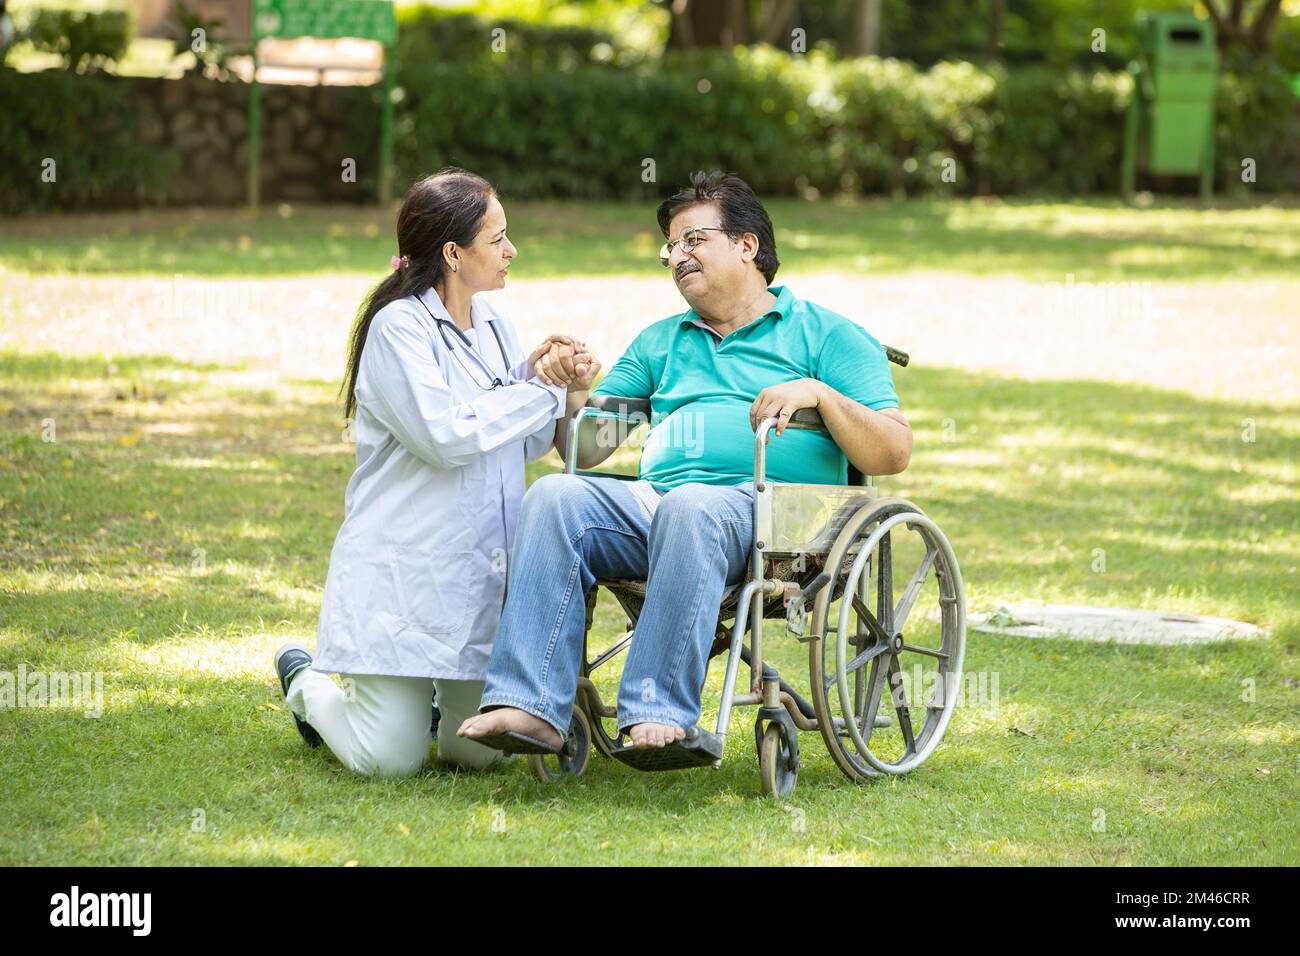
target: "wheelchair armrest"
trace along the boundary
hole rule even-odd
[[[882,345],[887,356],[888,360],[902,367],[906,367],[909,364],[910,358],[908,354],[902,351],[886,345]]]
[[[651,402],[647,399],[630,398],[618,396],[595,396],[588,399],[585,407],[624,418],[641,417],[649,421],[651,413]],[[800,426],[816,428],[825,428],[821,415],[816,409],[807,408],[798,410],[792,415],[790,424],[796,427]]]
[[[651,415],[651,402],[647,399],[633,398],[618,396],[594,396],[588,399],[585,407],[606,414],[612,414],[625,419],[639,418],[642,422],[649,422]],[[806,408],[796,411],[791,417],[789,427],[808,429],[827,430],[823,418],[816,409]],[[577,428],[570,433],[570,452],[565,470],[570,473],[576,473],[576,452]],[[849,483],[853,485],[868,484],[868,480],[850,464],[849,469]],[[908,356],[886,347],[888,353],[896,353],[902,360],[890,354],[890,359],[901,365],[907,365]],[[766,469],[758,464],[764,457],[756,445],[756,477]],[[597,471],[589,474],[602,474]]]
[[[825,430],[826,428],[823,418],[815,408],[803,408],[793,413],[789,423],[789,427],[799,427]]]
[[[633,429],[649,422],[651,418],[651,402],[647,399],[602,395],[590,397],[584,406],[570,417],[569,431],[565,459],[565,473],[622,478],[628,477],[595,471],[578,471],[576,465],[578,443],[581,421],[590,414],[599,417],[612,417],[633,423]]]
[[[795,412],[791,417],[788,427],[828,431],[820,414],[816,409],[805,408]],[[763,445],[756,440],[755,451],[755,482],[759,482],[765,477],[765,455]],[[888,360],[902,367],[906,367],[910,361],[910,357],[907,353],[886,345],[882,345]],[[865,476],[850,462],[848,466],[848,483],[852,486],[868,486],[872,483],[870,476]]]
[[[591,397],[587,400],[586,407],[617,415],[624,418],[640,417],[648,421],[651,415],[651,404],[649,399],[632,398],[617,396],[600,395]]]
[[[825,425],[819,412],[814,409],[800,409],[792,415],[789,425],[795,427],[805,427],[825,429]],[[910,356],[906,353],[886,345],[882,346],[890,362],[897,364],[902,367],[906,367],[910,361]]]
[[[798,410],[792,415],[787,427],[815,430],[821,430],[829,432],[820,413],[816,409],[807,408]],[[756,434],[755,451],[755,481],[757,486],[765,479],[766,469],[765,444],[759,441]],[[864,475],[850,462],[848,466],[848,486],[869,486],[871,482],[870,478]]]

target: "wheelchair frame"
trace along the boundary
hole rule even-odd
[[[948,726],[961,676],[965,642],[965,596],[955,553],[937,525],[914,504],[901,498],[881,498],[870,476],[863,476],[850,464],[850,485],[775,484],[766,477],[766,440],[777,418],[761,421],[754,442],[754,536],[750,558],[750,577],[738,590],[724,593],[712,656],[728,654],[715,734],[724,743],[734,706],[759,706],[754,729],[760,764],[760,788],[766,794],[784,796],[792,792],[800,766],[798,732],[819,730],[835,763],[854,782],[907,772],[928,759]],[[605,705],[589,674],[630,645],[641,608],[626,591],[640,583],[599,580],[588,594],[587,631],[589,635],[599,587],[609,589],[629,616],[629,632],[591,661],[584,640],[583,663],[570,731],[559,757],[528,756],[529,767],[544,781],[583,773],[592,746],[609,757],[617,746],[600,721],[616,718],[616,708]],[[811,704],[763,661],[763,621],[785,617],[787,631],[809,646]],[[650,400],[602,396],[591,399],[570,421],[565,473],[635,481],[631,476],[576,469],[581,424],[591,416],[652,425]],[[898,659],[906,651],[938,658],[944,670],[919,732],[914,725]],[[931,572],[938,582],[941,646],[935,649],[907,643],[902,630]],[[900,526],[921,536],[927,551],[896,604],[894,600],[892,532]],[[905,749],[897,760],[871,751],[872,732],[893,722],[879,713],[886,681]],[[794,557],[824,555],[815,572],[793,579],[764,577],[771,568],[789,573],[783,562]],[[828,431],[815,409],[796,412],[786,427]],[[798,521],[782,525],[783,498],[802,508]],[[742,659],[750,666],[749,691],[735,693]],[[811,530],[807,513],[830,509],[832,519]],[[906,366],[908,355],[885,346],[890,361]],[[735,614],[729,637],[724,627],[733,595]],[[834,635],[834,671],[828,672],[829,637]],[[876,610],[870,609],[873,565]],[[830,608],[840,598],[838,617]]]

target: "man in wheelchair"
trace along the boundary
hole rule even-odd
[[[619,758],[633,766],[665,767],[661,747],[690,751],[703,732],[697,727],[709,653],[725,588],[744,580],[753,539],[753,441],[761,421],[774,416],[778,437],[767,452],[767,479],[776,482],[845,484],[848,461],[864,475],[891,475],[906,469],[911,454],[912,432],[900,409],[886,352],[862,326],[772,284],[779,265],[771,221],[756,193],[735,174],[702,173],[658,207],[658,224],[667,241],[659,254],[690,309],[646,327],[612,368],[593,394],[650,399],[653,425],[643,449],[637,481],[573,474],[546,475],[531,486],[520,510],[505,607],[490,659],[480,714],[465,721],[457,733],[511,753],[558,753],[574,709],[585,636],[585,595],[598,579],[646,580],[646,598],[625,663],[617,700],[618,728],[631,740]],[[578,448],[578,467],[593,468],[611,454],[618,443],[586,436]],[[816,408],[829,432],[789,429],[791,415],[802,408]]]

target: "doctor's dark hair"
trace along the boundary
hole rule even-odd
[[[373,318],[385,305],[442,284],[446,267],[442,251],[447,241],[469,247],[479,231],[495,189],[486,179],[460,168],[448,167],[418,181],[408,191],[397,214],[397,254],[405,260],[373,289],[361,306],[351,334],[346,373],[340,392],[344,397],[345,417],[353,418],[356,408],[356,386],[362,354]]]
[[[690,176],[690,186],[679,191],[658,205],[657,220],[664,237],[668,239],[671,220],[683,210],[695,205],[716,203],[720,211],[720,227],[734,239],[745,233],[752,233],[757,237],[759,246],[754,263],[769,284],[773,281],[779,266],[772,222],[759,197],[745,181],[733,173],[699,171]]]

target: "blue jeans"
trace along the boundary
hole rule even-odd
[[[708,660],[725,586],[744,580],[752,545],[753,486],[682,485],[644,503],[629,482],[608,478],[555,474],[538,479],[523,498],[510,565],[506,603],[490,657],[481,709],[505,706],[527,711],[566,735],[574,705],[585,635],[585,595],[599,577],[647,580],[647,594],[624,667],[618,697],[618,726],[623,729],[645,721],[688,728],[698,721]]]

